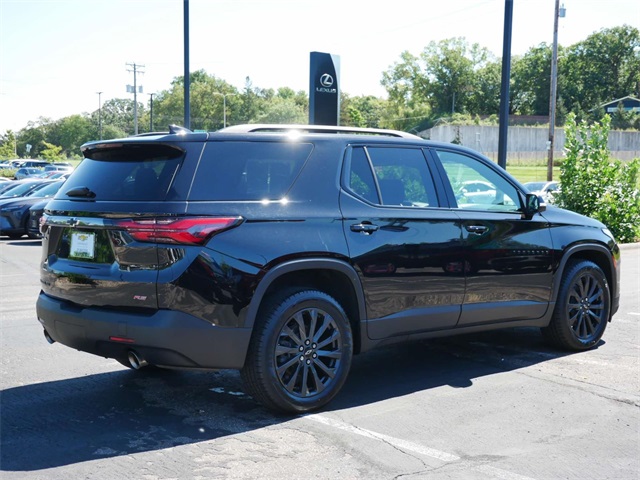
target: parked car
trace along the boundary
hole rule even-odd
[[[8,182],[12,180],[6,177],[0,177],[0,182]]]
[[[47,198],[43,200],[42,199],[29,208],[29,211],[27,223],[27,233],[30,238],[42,238],[42,233],[40,227],[40,223],[43,216],[45,207],[49,202],[51,198]]]
[[[30,167],[22,167],[18,169],[14,175],[14,179],[19,180],[20,180],[42,173],[42,169]]]
[[[574,352],[596,347],[619,304],[619,249],[611,233],[598,221],[544,204],[492,161],[463,146],[427,141],[404,132],[320,126],[242,125],[210,133],[195,133],[173,126],[171,132],[84,144],[84,160],[45,208],[40,274],[42,290],[35,306],[47,340],[114,360],[135,369],[150,365],[189,369],[239,369],[248,394],[271,409],[290,412],[312,411],[326,405],[343,387],[354,355],[390,343],[512,327],[540,327],[549,343]],[[486,182],[496,194],[473,203],[459,204],[455,196],[463,182]]]
[[[20,169],[21,168],[25,167],[32,168],[40,168],[42,169],[49,165],[50,165],[50,163],[44,160],[37,160],[27,159],[25,160],[21,160],[19,164]]]
[[[61,187],[64,182],[59,180],[52,182],[48,182],[41,188],[37,189],[22,197],[4,199],[0,200],[0,236],[6,235],[13,239],[17,239],[27,234],[27,226],[29,222],[29,208],[45,199],[52,197]]]
[[[528,182],[523,185],[530,191],[530,192],[540,196],[548,203],[553,203],[553,195],[559,191],[560,187],[559,182],[555,181],[547,181],[545,182]]]
[[[52,164],[53,165],[47,165],[44,169],[45,172],[53,172],[70,173],[74,170],[72,166],[68,166]]]
[[[41,187],[46,183],[47,179],[33,178],[26,178],[26,179],[9,182],[0,185],[0,200],[9,197],[18,197],[25,196],[33,190]]]

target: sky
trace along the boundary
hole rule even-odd
[[[246,76],[250,78],[254,87],[267,88],[290,87],[297,91],[309,89],[309,55],[313,50],[340,56],[340,83],[342,91],[352,96],[363,95],[387,96],[380,83],[382,73],[398,61],[403,50],[418,55],[428,43],[458,36],[487,48],[498,57],[502,56],[505,0],[396,0],[389,2],[368,0],[189,0],[190,71],[203,69],[240,89],[244,88]],[[0,135],[10,129],[16,131],[40,117],[57,118],[97,110],[99,105],[112,98],[132,98],[125,86],[134,82],[126,64],[143,65],[137,82],[145,91],[137,100],[148,103],[149,94],[168,89],[173,78],[184,74],[183,0],[0,0]],[[567,46],[577,43],[598,30],[628,24],[640,29],[640,0],[560,0],[566,8],[566,17],[559,20],[559,45]],[[513,0],[512,55],[523,55],[530,47],[553,42],[554,0]]]

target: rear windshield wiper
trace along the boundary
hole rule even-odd
[[[72,197],[76,197],[95,198],[96,194],[87,187],[82,186],[80,187],[75,187],[65,193],[67,196]]]

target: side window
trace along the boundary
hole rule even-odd
[[[433,207],[438,205],[434,184],[422,150],[415,148],[397,148],[369,147],[367,149],[377,180],[383,205],[418,207]]]
[[[435,186],[424,155],[420,148],[374,147],[353,147],[350,155],[349,170],[345,179],[349,190],[356,195],[372,203],[389,206],[424,207],[433,207],[438,206]]]
[[[351,150],[351,158],[348,182],[349,189],[354,193],[362,198],[367,200],[372,203],[379,203],[379,200],[374,178],[367,155],[363,147],[358,147]]]
[[[197,169],[189,199],[193,201],[244,201],[280,200],[290,188],[313,150],[313,145],[304,143],[252,142],[216,142],[208,143]]]
[[[458,204],[458,208],[467,209],[501,211],[518,211],[521,207],[517,189],[497,172],[481,162],[471,157],[458,153],[442,150],[437,150],[438,155],[445,170]]]

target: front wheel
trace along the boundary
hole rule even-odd
[[[348,319],[340,304],[330,296],[320,291],[304,290],[296,292],[288,292],[272,298],[261,312],[257,320],[246,361],[241,375],[248,393],[271,410],[300,413],[318,409],[332,400],[344,384],[350,368],[352,353],[352,335]]]
[[[543,336],[552,344],[567,349],[577,351],[589,349],[598,343],[603,335],[609,319],[611,306],[609,286],[605,274],[595,263],[585,260],[573,260],[566,266],[554,312],[549,326],[542,329]]]

